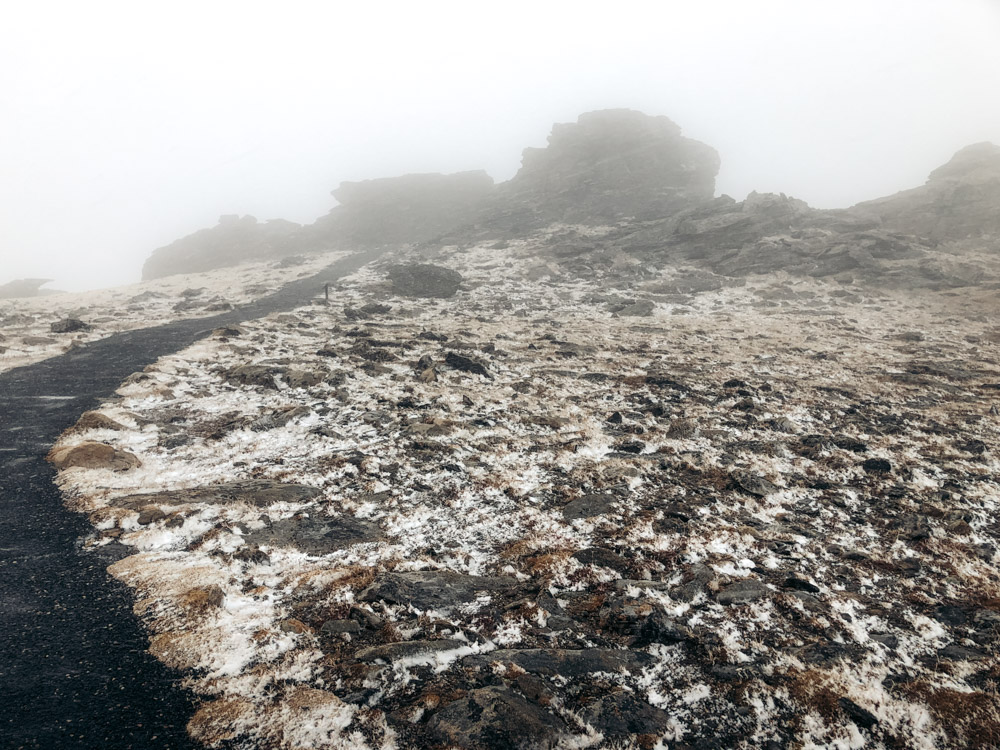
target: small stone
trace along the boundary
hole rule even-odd
[[[93,327],[76,318],[67,318],[62,320],[54,322],[49,326],[52,333],[69,333],[81,331],[88,331]]]
[[[137,521],[138,525],[149,525],[166,517],[166,515],[162,510],[155,506],[146,506],[140,510]]]
[[[745,492],[756,497],[766,497],[779,489],[775,484],[764,478],[746,471],[735,471],[730,475],[736,485]]]
[[[877,717],[848,698],[843,697],[838,700],[839,704],[850,719],[858,726],[865,729],[870,729],[879,723]]]
[[[727,605],[749,603],[760,599],[770,594],[767,586],[758,580],[747,580],[733,583],[725,587],[718,593],[716,598],[719,603]]]
[[[353,634],[361,631],[361,624],[352,619],[335,619],[324,622],[320,629],[320,633],[328,635]]]
[[[891,472],[892,468],[891,464],[888,460],[880,458],[869,458],[863,462],[862,467],[865,472],[869,474],[887,474]]]

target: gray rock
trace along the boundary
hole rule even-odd
[[[734,482],[740,489],[749,494],[758,497],[765,497],[775,492],[779,489],[775,484],[764,478],[750,472],[737,470],[731,473],[731,477]]]
[[[562,508],[562,513],[565,520],[569,521],[606,514],[611,510],[613,504],[619,500],[616,496],[608,494],[589,494],[573,500]]]
[[[362,649],[355,653],[354,658],[360,661],[374,661],[379,660],[391,662],[423,655],[429,656],[439,652],[450,651],[469,645],[466,641],[451,639],[427,640],[404,641],[379,645]]]
[[[250,532],[245,538],[248,544],[295,549],[310,555],[325,555],[358,543],[376,541],[379,537],[378,527],[374,524],[344,514],[335,518],[319,516],[294,517],[278,521],[267,527]]]
[[[464,697],[448,704],[434,714],[428,722],[428,728],[450,747],[469,748],[488,750],[546,750],[563,745],[569,733],[562,718],[502,687],[488,687],[472,690]]]
[[[284,369],[276,366],[264,365],[244,364],[226,370],[222,375],[226,380],[243,386],[257,386],[272,389],[278,389],[275,376],[284,374]]]
[[[321,491],[315,488],[296,484],[275,482],[266,480],[247,480],[209,486],[153,493],[145,493],[123,496],[110,500],[109,504],[120,507],[131,508],[139,508],[146,505],[223,504],[242,502],[261,508],[265,508],[278,502],[299,503],[309,502],[320,495]]]
[[[617,690],[609,695],[605,695],[583,708],[580,713],[583,718],[607,738],[624,738],[636,735],[662,735],[671,724],[672,718],[670,714],[651,705],[631,691]]]
[[[410,605],[420,610],[445,609],[475,600],[481,592],[493,593],[512,591],[520,585],[514,578],[470,576],[448,570],[438,571],[431,570],[402,573],[388,573],[378,579],[361,593],[359,600],[372,602],[383,601],[388,603]]]
[[[456,294],[463,280],[462,275],[450,268],[424,263],[415,263],[411,264],[397,264],[389,267],[387,274],[392,283],[394,292],[403,296],[421,298],[450,298]]]
[[[718,592],[716,599],[720,604],[728,605],[750,603],[769,595],[770,591],[766,585],[756,580],[746,580],[730,584]]]
[[[360,632],[362,628],[360,623],[352,619],[335,619],[325,621],[320,628],[320,633],[328,635],[351,634]]]

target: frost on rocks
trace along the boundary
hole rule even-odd
[[[132,586],[155,656],[181,670],[204,701],[188,728],[198,741],[217,747],[744,747],[885,748],[996,747],[1000,742],[998,635],[1000,631],[998,433],[995,346],[996,331],[971,299],[860,288],[846,301],[838,284],[773,275],[673,295],[654,290],[683,287],[684,269],[654,270],[630,264],[538,266],[541,246],[517,240],[500,252],[487,246],[442,248],[431,260],[462,275],[462,286],[452,298],[418,300],[395,296],[384,269],[420,258],[400,252],[339,282],[330,306],[310,306],[247,323],[239,337],[208,338],[127,380],[94,417],[64,435],[59,448],[100,441],[141,461],[126,472],[76,465],[59,474],[67,502],[94,522],[93,553],[113,556],[112,574]],[[649,302],[644,317],[620,313],[637,294]]]

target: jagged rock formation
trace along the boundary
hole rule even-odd
[[[51,279],[32,278],[16,280],[0,285],[0,299],[8,299],[32,297],[47,294],[56,293],[51,290],[41,290],[40,287],[52,281]]]
[[[341,247],[462,245],[494,238],[502,243],[561,224],[609,228],[597,233],[557,232],[540,269],[587,274],[619,254],[653,265],[686,263],[729,278],[779,271],[849,281],[861,279],[885,285],[946,288],[991,283],[1000,277],[1000,147],[985,142],[967,147],[933,172],[924,186],[842,210],[818,210],[783,194],[751,194],[743,201],[713,196],[720,158],[712,147],[682,136],[679,126],[667,119],[620,108],[582,114],[575,123],[555,124],[546,148],[527,148],[516,177],[498,186],[482,171],[453,174],[418,174],[343,184],[333,192],[340,204],[307,228],[281,221],[260,224],[251,217],[225,217],[215,229],[201,231],[155,252],[144,268],[144,278],[209,269],[245,261]]]
[[[262,223],[252,216],[222,215],[216,228],[200,230],[155,251],[143,266],[142,279],[147,280],[180,273],[195,273],[257,260],[283,257],[298,252],[301,244],[301,226],[295,223],[279,219]]]
[[[611,224],[625,218],[658,219],[712,198],[720,162],[719,154],[706,144],[681,136],[681,128],[665,116],[653,117],[632,110],[605,110],[582,114],[576,123],[554,125],[546,148],[524,149],[521,169],[511,181],[500,186],[493,210],[499,220],[514,228],[543,227],[555,222],[587,224]]]
[[[859,204],[851,210],[857,214],[877,217],[885,230],[916,235],[938,242],[962,240],[1000,234],[1000,147],[991,143],[979,143],[963,148],[946,164],[933,171],[925,185],[890,196]]]
[[[343,244],[374,246],[417,243],[435,239],[451,229],[474,221],[483,209],[494,188],[493,180],[484,170],[447,174],[414,174],[356,182],[343,182],[332,194],[340,204],[312,227],[317,243],[325,240]]]

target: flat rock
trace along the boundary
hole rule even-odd
[[[216,485],[152,493],[144,493],[124,496],[108,501],[111,505],[128,508],[137,508],[149,505],[207,504],[216,505],[240,502],[263,508],[282,502],[293,503],[309,502],[321,494],[321,490],[303,485],[262,480],[247,480]]]
[[[449,268],[425,263],[415,263],[411,264],[397,264],[388,268],[387,275],[392,283],[394,292],[403,296],[421,298],[448,298],[454,296],[463,280],[461,274]]]
[[[752,580],[747,580],[733,583],[723,588],[717,595],[716,599],[721,604],[740,604],[752,602],[761,599],[769,594],[769,590],[767,586],[760,581]]]
[[[62,320],[57,321],[50,324],[50,331],[53,333],[68,333],[91,330],[92,326],[76,318],[67,318]]]
[[[735,471],[731,473],[731,477],[734,482],[740,489],[749,494],[758,497],[766,497],[779,489],[775,484],[764,478],[752,473],[744,471]]]
[[[520,584],[515,578],[471,576],[451,571],[421,571],[401,573],[389,573],[381,577],[363,591],[359,597],[361,601],[384,601],[388,603],[410,605],[418,609],[443,609],[476,600],[481,592],[501,592],[513,590]]]
[[[445,639],[441,640],[419,640],[390,643],[362,649],[355,653],[355,660],[368,662],[377,660],[381,660],[390,662],[417,657],[424,655],[430,656],[440,652],[451,651],[469,645],[466,641],[454,639]]]
[[[126,471],[141,466],[141,461],[133,454],[126,451],[119,450],[107,444],[94,442],[85,442],[78,445],[53,449],[47,459],[54,465],[57,470],[63,470],[71,468],[108,469],[115,471]]]
[[[579,677],[599,672],[615,673],[622,672],[637,673],[656,662],[656,658],[644,652],[615,649],[589,648],[585,649],[546,649],[498,650],[485,654],[466,657],[462,662],[487,669],[492,663],[512,664],[530,673],[552,676],[558,675],[569,678]]]
[[[611,510],[613,504],[619,500],[616,496],[609,494],[589,494],[573,500],[562,508],[563,518],[568,521],[606,514]]]
[[[296,517],[280,520],[265,528],[253,531],[246,535],[246,542],[251,545],[290,548],[312,555],[324,555],[346,548],[354,544],[374,541],[379,538],[379,528],[374,524],[345,514],[334,518],[318,516]]]
[[[562,718],[502,687],[488,687],[470,691],[465,697],[450,703],[433,715],[428,723],[428,728],[450,747],[496,750],[546,750],[564,745],[568,738],[566,725]]]
[[[583,718],[607,738],[622,738],[634,735],[662,735],[670,725],[672,718],[670,714],[653,706],[633,693],[622,690],[605,696],[587,705],[580,713]]]

